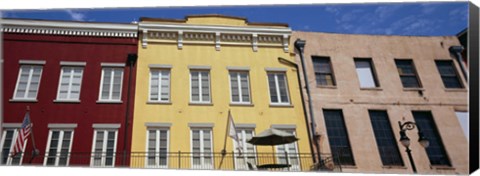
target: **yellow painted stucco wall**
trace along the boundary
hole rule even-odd
[[[259,47],[255,53],[250,46],[221,46],[220,52],[216,50],[214,45],[184,45],[182,49],[178,49],[176,44],[148,43],[147,47],[143,48],[140,42],[138,55],[132,142],[132,152],[146,152],[146,123],[171,123],[168,148],[169,152],[191,152],[191,137],[189,123],[213,123],[212,133],[213,153],[220,153],[223,148],[229,109],[236,124],[256,124],[255,134],[258,134],[274,125],[285,124],[296,126],[295,132],[298,138],[298,153],[310,153],[310,149],[305,119],[301,100],[296,68],[279,62],[277,58],[281,57],[293,61],[291,54],[292,46],[287,54],[281,47]],[[149,87],[149,64],[162,64],[171,65],[170,90],[170,104],[147,104]],[[235,66],[250,67],[249,78],[252,105],[246,106],[230,105],[230,91],[228,66]],[[196,105],[190,104],[190,73],[189,66],[210,66],[211,105]],[[290,102],[292,106],[282,107],[271,107],[270,101],[266,68],[287,68],[286,72]],[[132,157],[131,163],[132,167],[142,167],[146,158],[138,157]],[[272,146],[256,146],[257,153],[267,152],[272,153]],[[175,155],[169,161],[169,168],[178,168],[178,159]],[[231,138],[227,138],[226,149],[228,154],[233,152],[233,142]],[[303,158],[304,162],[311,162],[302,164],[302,168],[306,169],[312,165],[311,160]],[[215,169],[220,164],[217,156],[214,160]],[[206,18],[205,23],[212,24],[212,18]],[[233,163],[232,159],[226,158],[224,163]],[[195,18],[196,25],[202,22],[199,18]],[[218,21],[223,23],[223,18]]]

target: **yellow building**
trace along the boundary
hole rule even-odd
[[[246,162],[256,165],[272,163],[288,163],[292,165],[289,170],[309,170],[312,165],[311,151],[298,81],[297,70],[294,66],[281,62],[279,57],[293,62],[292,51],[293,47],[289,45],[291,30],[286,24],[252,23],[243,18],[214,15],[197,15],[178,20],[142,18],[139,23],[140,35],[137,67],[132,144],[131,167],[142,167],[194,169],[248,169]],[[245,143],[249,138],[269,128],[275,128],[295,134],[300,140],[295,143],[276,146],[255,146]],[[227,119],[229,109],[234,120],[239,138],[242,143],[242,155],[236,149],[236,144],[232,138],[226,138]],[[225,144],[227,153],[223,158],[221,152]]]

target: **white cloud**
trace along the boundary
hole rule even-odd
[[[86,15],[82,13],[78,12],[75,12],[71,10],[66,10],[66,11],[70,16],[72,20],[79,21],[85,21],[85,19]]]
[[[340,10],[338,7],[332,6],[327,6],[326,8],[325,6],[325,11],[332,13],[336,15],[340,14],[339,13],[339,9]]]

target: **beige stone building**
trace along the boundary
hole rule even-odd
[[[305,40],[304,59],[312,103],[314,121],[316,125],[315,132],[319,134],[318,141],[320,152],[333,154],[336,165],[340,165],[343,172],[386,173],[413,173],[412,166],[405,148],[400,142],[400,128],[399,121],[403,122],[411,121],[416,123],[416,127],[405,132],[409,138],[412,157],[418,173],[423,174],[468,174],[468,84],[461,72],[461,68],[454,55],[449,52],[449,47],[461,45],[455,36],[429,37],[405,36],[357,35],[308,32],[293,32],[291,39],[292,47],[296,39]],[[430,144],[426,149],[419,142],[419,128],[428,139]],[[295,50],[296,62],[301,69],[300,55],[299,51]],[[305,105],[308,106],[308,96],[304,88]],[[302,74],[302,86],[306,86]]]

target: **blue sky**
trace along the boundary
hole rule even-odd
[[[269,6],[211,6],[207,7],[143,8],[115,8],[93,9],[37,10],[8,10],[0,12],[4,18],[18,18],[87,21],[106,22],[118,22],[129,23],[136,20],[140,17],[173,18],[182,19],[187,15],[196,14],[220,14],[234,16],[245,17],[251,22],[267,22],[288,23],[293,30],[339,33],[360,34],[405,35],[440,36],[445,35],[454,35],[467,27],[468,15],[468,2],[426,2],[424,3],[410,3],[346,4],[289,5]]]

